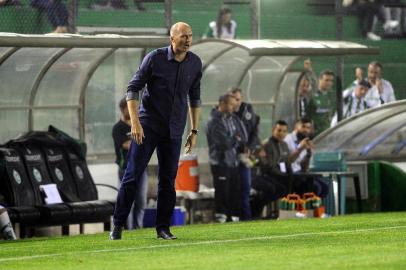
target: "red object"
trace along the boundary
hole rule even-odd
[[[181,191],[188,191],[199,192],[199,176],[197,156],[195,155],[186,155],[181,157],[179,161],[178,168],[175,185],[175,189]]]
[[[314,217],[321,217],[325,212],[325,208],[324,206],[320,206],[320,207],[314,209]]]

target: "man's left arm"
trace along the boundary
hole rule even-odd
[[[201,101],[200,98],[200,83],[202,75],[202,71],[201,67],[202,67],[201,61],[199,61],[200,67],[192,86],[189,91],[189,109],[190,125],[191,129],[185,143],[185,153],[188,154],[192,151],[192,149],[196,144],[197,135],[199,126],[200,112]]]

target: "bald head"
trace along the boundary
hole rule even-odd
[[[170,30],[170,36],[172,37],[179,34],[185,28],[190,30],[191,32],[191,26],[186,23],[182,22],[178,22],[174,24],[173,24]]]
[[[172,48],[175,55],[175,58],[180,58],[176,60],[183,60],[184,57],[192,44],[192,31],[191,27],[187,24],[183,22],[177,22],[171,27],[170,32],[170,39]]]

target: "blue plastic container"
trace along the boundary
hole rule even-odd
[[[186,217],[184,208],[180,207],[175,207],[172,218],[171,219],[171,226],[180,226],[185,225],[185,217]],[[144,227],[155,227],[156,215],[157,209],[155,208],[146,208],[144,213],[144,217],[143,224]]]

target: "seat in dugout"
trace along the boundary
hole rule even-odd
[[[0,153],[0,184],[3,195],[6,199],[6,205],[12,221],[29,226],[64,225],[80,223],[99,222],[109,223],[115,205],[111,202],[97,200],[97,190],[89,171],[86,162],[72,150],[68,143],[59,141],[53,134],[41,132],[31,133],[7,144],[8,148],[1,148]],[[65,203],[45,205],[41,196],[40,185],[55,183]]]

